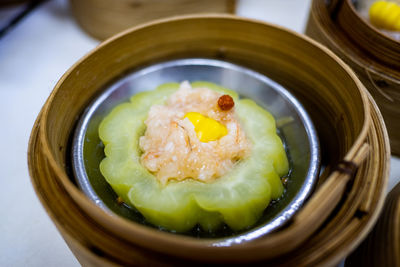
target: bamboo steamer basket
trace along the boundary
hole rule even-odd
[[[391,190],[386,199],[383,211],[374,228],[362,243],[346,260],[346,266],[400,266],[400,182]]]
[[[59,81],[43,108],[32,131],[28,156],[29,168],[35,190],[50,216],[75,255],[83,265],[139,265],[148,264],[179,265],[213,263],[254,263],[288,265],[335,264],[355,248],[372,227],[382,207],[388,177],[390,150],[386,129],[383,120],[375,103],[353,72],[337,57],[327,49],[306,37],[279,27],[260,22],[228,15],[199,15],[172,18],[136,27],[107,40],[73,66]],[[87,198],[74,184],[69,161],[69,146],[75,123],[92,98],[99,94],[103,87],[131,70],[157,62],[186,57],[200,57],[221,59],[251,68],[268,76],[289,89],[303,104],[312,118],[321,142],[322,162],[325,166],[317,190],[288,226],[261,239],[223,247],[214,247],[212,239],[199,239],[162,232],[107,214]],[[174,29],[172,37],[169,29]]]
[[[389,36],[383,33],[368,23],[355,9],[350,0],[341,0],[331,1],[329,6],[324,0],[313,0],[309,19],[306,30],[306,34],[325,45],[345,61],[356,73],[361,81],[372,95],[377,103],[384,118],[389,135],[392,153],[398,156],[400,155],[400,109],[398,108],[400,104],[400,42]]]
[[[73,13],[78,23],[87,33],[96,38],[102,40],[130,27],[136,25],[154,20],[171,16],[200,13],[235,13],[236,0],[204,0],[200,1],[192,0],[170,0],[166,1],[162,0],[115,0],[111,2],[107,0],[70,0],[70,5]]]

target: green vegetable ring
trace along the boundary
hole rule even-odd
[[[281,141],[276,132],[275,122],[271,114],[249,99],[239,99],[237,93],[208,82],[193,82],[192,87],[205,87],[232,96],[235,102],[235,112],[251,144],[251,155],[247,158],[240,160],[230,172],[210,183],[205,183],[190,178],[183,181],[170,181],[164,186],[160,184],[154,175],[141,165],[140,161],[141,151],[139,147],[139,137],[144,135],[146,127],[144,123],[151,105],[161,104],[172,94],[179,89],[179,83],[170,83],[159,86],[156,90],[143,92],[137,94],[131,98],[129,103],[123,103],[114,108],[110,114],[104,118],[99,127],[99,135],[105,146],[105,158],[101,161],[100,168],[101,172],[118,195],[128,204],[136,208],[147,220],[153,224],[173,231],[182,232],[188,231],[198,224],[206,231],[214,231],[224,223],[234,230],[240,230],[252,226],[260,217],[271,200],[279,198],[283,192],[283,188],[280,178],[288,172],[288,161]]]

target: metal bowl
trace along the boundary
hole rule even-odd
[[[227,228],[218,233],[205,233],[198,229],[186,234],[201,237],[225,237],[219,241],[223,246],[241,242],[259,237],[271,232],[283,226],[300,208],[311,193],[318,177],[320,164],[320,156],[319,145],[316,131],[305,109],[289,91],[267,77],[249,69],[223,61],[207,59],[194,58],[169,61],[160,63],[132,72],[111,85],[88,106],[81,118],[75,131],[72,149],[72,165],[77,184],[84,193],[99,206],[111,214],[117,214],[143,224],[149,225],[140,213],[127,206],[118,204],[116,195],[101,174],[98,167],[100,162],[104,157],[103,146],[98,136],[98,127],[102,119],[118,104],[128,101],[130,96],[145,90],[151,90],[166,82],[198,81],[199,80],[212,82],[236,91],[244,98],[250,98],[269,111],[276,118],[278,133],[282,138],[290,163],[290,170],[284,194],[278,201],[273,201],[266,210],[256,226],[249,230],[239,233],[232,232]]]

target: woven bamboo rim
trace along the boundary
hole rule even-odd
[[[50,215],[76,255],[84,261],[88,259],[87,251],[80,253],[78,247],[85,247],[92,252],[90,257],[100,257],[119,264],[167,262],[171,264],[190,260],[207,261],[263,261],[287,263],[337,262],[354,247],[369,230],[381,208],[388,174],[388,163],[389,153],[388,140],[382,119],[373,101],[369,104],[366,91],[348,67],[329,51],[311,40],[294,33],[267,24],[230,16],[193,16],[166,20],[135,28],[105,42],[75,65],[62,78],[49,98],[33,131],[30,144],[29,163],[32,180],[39,196]],[[152,58],[164,59],[179,56],[204,56],[224,58],[260,70],[265,70],[265,65],[255,64],[260,60],[268,65],[268,58],[258,58],[267,50],[268,46],[263,37],[280,33],[284,38],[295,39],[303,51],[310,47],[339,66],[338,73],[358,89],[354,92],[362,102],[360,121],[354,120],[350,125],[358,128],[357,136],[350,132],[347,136],[353,140],[342,137],[341,144],[331,144],[324,147],[335,153],[330,160],[337,163],[340,158],[360,166],[353,180],[348,173],[333,170],[335,166],[328,165],[323,175],[325,180],[311,199],[295,218],[290,226],[259,241],[231,247],[211,247],[210,240],[201,240],[159,232],[127,221],[121,218],[109,216],[85,197],[71,182],[65,170],[65,147],[72,129],[68,128],[76,121],[76,117],[96,90],[89,87],[95,80],[88,80],[75,100],[63,88],[74,88],[75,84],[71,84],[74,76],[79,75],[101,58],[107,62],[107,51],[114,51],[119,45],[119,51],[124,56],[123,45],[129,44],[132,38],[144,37],[162,32],[167,28],[179,29],[178,25],[184,25],[183,31],[190,29],[190,25],[195,27],[211,40],[215,33],[221,38],[220,31],[235,28],[235,33],[221,43],[210,42],[207,46],[195,47],[176,53],[176,49],[171,50],[164,44],[163,51],[157,50],[158,54],[151,53]],[[262,36],[259,40],[244,38],[246,43],[250,40],[263,45],[261,49],[254,45],[252,50],[233,43],[232,36],[237,36],[236,32],[247,32],[251,28],[257,36]],[[297,89],[303,85],[290,80],[287,72],[293,73],[294,69],[286,64],[287,70],[281,69],[272,73],[277,81]],[[310,97],[310,93],[297,91],[297,96],[311,105],[318,103],[324,107],[329,107],[330,103],[319,103],[318,94]],[[98,76],[100,83],[109,81],[113,77],[117,77],[121,70],[105,66],[108,72]],[[73,100],[75,110],[68,110],[62,122],[54,117],[54,108],[71,108],[67,105]],[[125,62],[118,59],[118,54],[112,53],[108,59],[118,61],[119,66],[126,64],[135,64],[130,57],[125,57]],[[62,136],[56,134],[49,136],[48,129],[58,129]],[[193,45],[187,35],[177,36],[178,40],[184,36],[186,42]],[[208,23],[219,28],[214,32],[209,30]],[[162,42],[172,39],[157,35]],[[249,54],[245,57],[241,57],[241,50]],[[139,49],[142,56],[146,58],[146,52]],[[318,233],[313,232],[325,223]],[[321,139],[332,139],[329,134]],[[346,103],[338,103],[337,109],[341,109],[341,105]],[[336,93],[347,95],[345,90]],[[352,182],[346,187],[348,180]],[[328,99],[333,94],[327,94]],[[330,213],[336,207],[335,213]],[[342,117],[346,125],[346,118]],[[322,128],[322,135],[326,134]]]
[[[386,199],[383,211],[376,224],[368,236],[361,244],[346,260],[346,265],[353,266],[400,266],[400,188],[400,182],[391,190]]]
[[[374,98],[377,103],[386,123],[390,139],[392,153],[399,156],[400,154],[400,110],[398,107],[400,103],[400,42],[397,41],[383,34],[368,23],[358,14],[350,0],[342,0],[332,1],[330,6],[326,6],[326,1],[322,0],[313,0],[309,19],[306,30],[306,34],[325,45],[338,55],[342,59],[355,71],[359,78]]]

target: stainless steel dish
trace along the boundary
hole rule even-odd
[[[73,140],[72,153],[72,162],[74,174],[78,185],[85,194],[99,206],[111,214],[115,213],[146,225],[144,218],[134,210],[116,203],[116,195],[101,175],[98,169],[98,163],[104,157],[101,142],[97,135],[97,129],[100,122],[109,111],[121,102],[128,101],[129,97],[141,91],[154,89],[159,85],[167,82],[196,81],[201,80],[215,83],[236,91],[244,98],[251,98],[270,112],[276,119],[279,133],[283,140],[289,159],[291,168],[284,196],[278,201],[272,203],[266,210],[258,224],[250,230],[242,233],[225,232],[212,237],[229,237],[220,240],[219,244],[223,246],[257,238],[281,227],[298,211],[312,191],[318,177],[320,164],[320,156],[319,145],[316,131],[309,116],[304,108],[289,91],[265,76],[246,68],[226,62],[217,60],[193,58],[195,59],[182,59],[159,63],[130,73],[105,89],[86,109],[77,126]],[[193,235],[204,236],[200,232]]]

